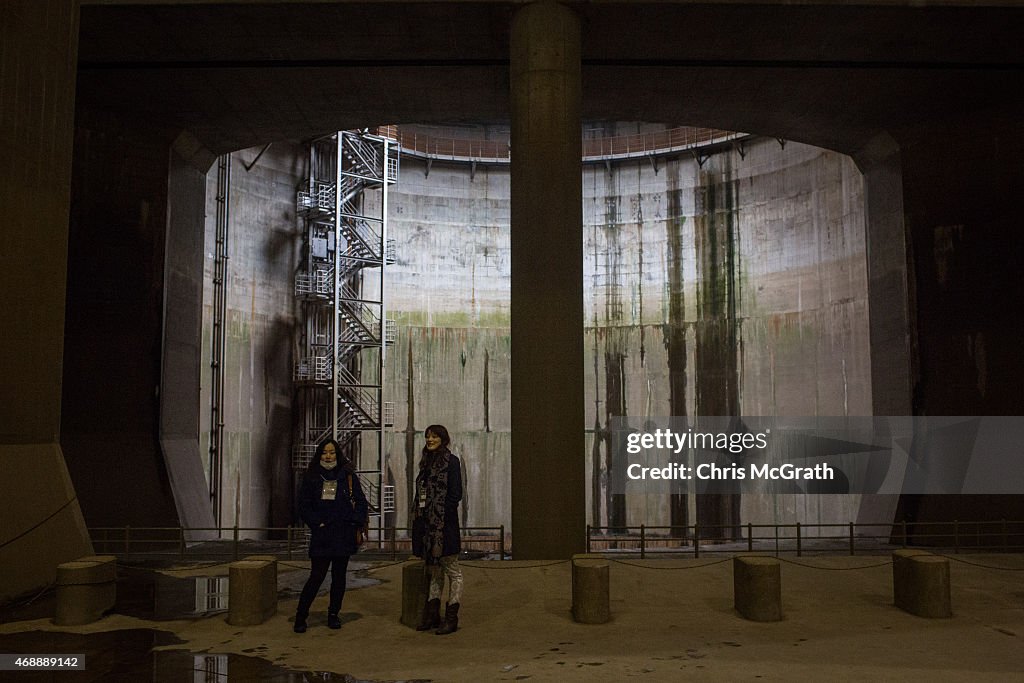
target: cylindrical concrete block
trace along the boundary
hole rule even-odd
[[[921,550],[904,549],[893,552],[893,586],[894,602],[896,606],[914,615],[929,618],[946,618],[952,616],[951,605],[951,589],[948,559]]]
[[[57,586],[57,601],[54,622],[59,625],[79,625],[95,621],[114,606],[116,599],[116,558],[112,556],[86,556],[73,561],[58,565],[56,582]]]
[[[745,618],[749,620],[764,622],[778,621],[782,619],[781,588],[781,565],[777,559],[762,557],[735,557],[733,562],[734,584],[734,602],[736,610]]]
[[[245,626],[261,624],[277,612],[277,564],[275,559],[246,559],[229,564],[229,604],[228,623],[237,626]]]
[[[610,565],[607,559],[594,555],[581,554],[572,556],[572,609],[573,617],[576,622],[588,624],[605,624],[610,618]]]
[[[402,610],[400,622],[411,628],[416,628],[420,622],[423,612],[428,593],[428,583],[423,561],[406,563],[402,568]]]

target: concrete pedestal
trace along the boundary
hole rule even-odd
[[[610,618],[610,561],[596,555],[580,554],[572,557],[572,609],[573,617],[576,622],[588,624],[605,624]]]
[[[745,619],[764,622],[778,621],[782,619],[781,591],[781,566],[779,561],[773,558],[757,557],[735,557],[733,561],[734,587],[734,603],[736,609]]]
[[[402,568],[402,609],[400,621],[403,625],[413,628],[417,627],[421,619],[429,588],[422,560],[405,564]]]
[[[951,605],[951,591],[948,559],[936,556],[923,550],[902,549],[893,552],[893,583],[894,605],[914,615],[929,618],[944,618],[952,616]]]
[[[275,558],[262,556],[254,556],[229,564],[229,604],[228,623],[237,626],[245,626],[261,624],[277,612],[277,564]]]
[[[54,622],[59,625],[78,625],[94,622],[114,606],[116,599],[116,558],[112,556],[86,556],[73,561],[60,564],[57,568],[57,602]]]

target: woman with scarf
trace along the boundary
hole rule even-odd
[[[339,614],[346,587],[346,572],[350,556],[358,551],[358,534],[368,521],[368,503],[350,461],[344,458],[339,464],[340,447],[336,441],[328,440],[318,445],[315,457],[303,479],[299,495],[299,512],[302,520],[311,530],[309,553],[311,561],[311,573],[301,592],[293,628],[296,633],[306,632],[309,609],[330,567],[331,583],[327,622],[330,629],[339,629],[341,625]]]
[[[431,425],[425,429],[425,443],[416,480],[416,502],[413,529],[413,549],[415,554],[423,559],[429,580],[429,592],[418,631],[436,629],[435,634],[442,635],[456,632],[463,585],[463,576],[458,564],[460,548],[460,529],[458,515],[458,506],[462,498],[462,474],[460,460],[449,449],[450,435],[443,425]],[[449,594],[442,625],[440,603],[445,577],[449,578]]]

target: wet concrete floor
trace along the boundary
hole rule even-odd
[[[83,656],[86,669],[82,671],[0,671],[0,680],[34,681],[154,681],[255,681],[277,683],[336,681],[346,683],[376,683],[342,673],[325,671],[299,671],[277,665],[265,658],[267,647],[252,647],[247,655],[194,652],[172,648],[184,642],[167,631],[148,629],[129,629],[108,632],[85,634],[39,631],[0,635],[0,653],[35,655],[73,654]],[[223,575],[177,576],[156,571],[150,567],[119,567],[116,604],[110,612],[152,621],[168,621],[203,618],[228,611],[228,577]],[[53,617],[56,595],[51,591],[33,600],[6,606],[0,613],[0,623]],[[291,571],[279,575],[279,600],[296,599],[308,574],[304,571]],[[349,574],[349,589],[380,583],[376,579]],[[344,624],[357,620],[361,615],[344,612],[340,615]],[[318,593],[325,594],[330,584],[329,578]]]
[[[234,654],[198,653],[166,648],[184,642],[165,631],[146,629],[132,629],[88,634],[36,631],[0,635],[0,652],[23,654],[73,654],[83,656],[85,671],[34,671],[0,672],[0,679],[29,683],[58,681],[62,683],[151,681],[155,683],[176,683],[193,680],[280,683],[318,683],[324,681],[343,683],[378,683],[336,672],[298,671],[279,666],[259,656],[260,652],[253,652],[252,656]]]

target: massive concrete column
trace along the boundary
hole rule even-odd
[[[585,541],[584,388],[582,229],[580,22],[571,10],[554,2],[539,2],[522,7],[513,18],[511,37],[511,316],[512,333],[511,402],[512,440],[512,532],[515,559],[565,558],[583,550]]]
[[[1024,98],[1018,89],[1007,88],[1000,110],[979,109],[966,112],[949,112],[945,121],[936,116],[899,133],[905,231],[910,249],[915,339],[913,349],[916,368],[913,407],[914,415],[1024,415],[1024,356],[1019,352],[1024,326],[1019,304],[1024,298],[1024,242],[1021,238],[1019,190],[1024,183],[1024,137],[1004,133],[1017,128],[1024,113]],[[944,525],[910,528],[911,542],[936,543],[937,534],[953,534],[953,520],[1019,520],[1024,518],[1024,492],[1012,495],[902,495],[896,518],[924,522],[948,522]],[[1008,544],[1020,544],[1023,535],[1011,533]],[[1021,455],[1003,467],[1021,467]],[[967,127],[977,132],[964,137]]]
[[[908,259],[904,217],[902,169],[898,145],[888,133],[880,133],[853,157],[863,174],[866,209],[867,249],[872,409],[872,414],[882,416],[912,415],[912,397],[915,378],[911,345],[914,335],[911,294],[912,289],[907,270]],[[899,495],[864,494],[861,501],[856,522],[863,524],[892,520],[896,512]],[[879,482],[887,473],[888,463],[884,452],[872,455],[868,477]],[[858,532],[868,535],[885,535],[890,533],[889,526],[861,527]]]
[[[59,443],[67,243],[79,4],[74,0],[4,0],[0,5],[0,216],[0,310],[2,314],[0,341],[0,499],[4,502],[0,529],[0,601],[45,586],[55,578],[57,564],[92,551]]]

